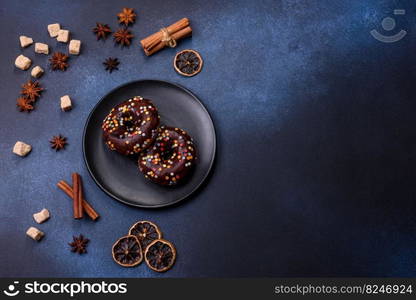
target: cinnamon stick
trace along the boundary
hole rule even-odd
[[[171,35],[172,38],[176,40],[180,39],[192,34],[192,30],[191,27],[187,27]],[[147,55],[149,56],[161,50],[166,47],[165,43],[161,42],[159,42],[155,47],[149,50]]]
[[[147,48],[151,48],[161,41],[163,35],[161,31],[159,31],[155,33],[146,38],[141,41],[142,46],[146,47]],[[188,18],[184,18],[167,27],[166,28],[169,34],[173,34],[189,26],[189,20]]]
[[[83,217],[82,200],[82,184],[80,175],[78,173],[74,173],[72,174],[73,194],[73,206],[74,218],[76,219],[80,219]]]
[[[83,198],[82,199],[82,206],[87,215],[94,221],[99,218],[99,215],[91,205]],[[66,181],[62,180],[58,182],[57,186],[63,191],[72,199],[73,199],[73,190],[72,188]]]
[[[163,35],[162,31],[159,31],[145,38],[140,42],[146,55],[149,56],[159,51],[167,46],[166,42],[163,41]],[[169,35],[173,40],[177,41],[188,36],[192,35],[192,28],[190,27],[189,18],[184,18],[165,28]]]

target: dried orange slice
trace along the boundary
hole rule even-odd
[[[116,241],[112,248],[112,255],[115,262],[122,266],[127,267],[132,267],[137,265],[141,263],[143,259],[143,255],[141,246],[139,241],[136,236],[129,235],[121,238]]]
[[[157,239],[161,239],[162,238],[162,234],[157,225],[149,221],[139,221],[132,226],[129,231],[129,235],[133,235],[136,236],[140,243],[142,247],[143,252],[147,246],[153,241]]]
[[[196,51],[191,49],[187,49],[179,52],[175,55],[173,64],[176,71],[180,74],[184,76],[189,76],[187,77],[193,76],[197,74],[201,71],[203,63],[202,56]]]
[[[157,272],[164,272],[170,269],[173,265],[175,261],[176,257],[176,250],[172,243],[168,241],[161,239],[157,239],[150,243],[145,250],[144,256],[146,263],[148,267]]]

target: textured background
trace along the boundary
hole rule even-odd
[[[415,81],[415,1],[332,0],[240,1],[170,1],[154,0],[132,1],[1,1],[0,8],[0,42],[1,48],[0,95],[0,275],[5,276],[213,277],[250,276],[416,276],[416,258],[415,175],[416,170]],[[199,96],[212,115],[218,135],[218,152],[215,167],[207,185],[189,200],[175,207],[157,210],[147,210],[128,207],[106,196],[89,177],[82,158],[81,141],[84,122],[95,103],[110,90],[126,82],[145,78],[167,80],[185,86]],[[112,261],[110,250],[114,241],[127,232],[130,225],[139,219],[149,219],[158,223],[168,239],[176,244],[179,255],[175,267],[166,274],[156,274],[143,265],[129,269],[121,268]],[[47,24],[58,22],[71,31],[74,38],[82,40],[82,55],[72,58],[67,72],[53,72],[48,68],[46,56],[34,53],[34,46],[21,50],[17,37],[23,34],[50,45],[53,50],[66,50],[65,46],[48,37]],[[20,86],[31,74],[14,68],[14,58],[22,52],[47,70],[40,83],[46,88],[33,113],[19,113],[14,105]],[[139,39],[185,16],[191,19],[194,35],[174,49],[165,50],[149,58],[145,57],[139,47]],[[116,14],[125,6],[135,8],[139,16],[132,30],[136,35],[132,47],[123,49],[114,46],[111,40],[97,42],[91,31],[97,20],[116,28]],[[55,185],[61,179],[69,180],[72,171],[80,172],[84,179],[86,197],[103,217],[97,222],[72,220],[71,202]],[[199,49],[205,60],[203,72],[192,78],[183,78],[172,69],[171,60],[176,51],[187,48]],[[407,16],[395,16],[399,27],[408,30],[408,36],[394,44],[383,44],[372,38],[368,32],[375,28],[383,32],[379,22],[396,8],[406,8]],[[25,236],[25,229],[35,224],[31,215],[44,207],[50,209],[52,216],[48,222],[37,226],[46,233],[45,239],[38,244]],[[67,243],[80,232],[91,239],[87,255],[79,256],[70,252]],[[56,153],[48,147],[48,139],[60,133],[68,137],[69,145],[66,150]],[[24,159],[10,152],[17,139],[33,145],[33,152]],[[103,70],[102,61],[109,56],[117,56],[121,61],[120,70],[109,74]],[[70,94],[76,104],[72,112],[59,112],[59,96]]]

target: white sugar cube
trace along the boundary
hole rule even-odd
[[[72,103],[70,97],[67,95],[60,97],[61,110],[62,109],[64,111],[68,111],[72,109]]]
[[[36,67],[32,68],[31,72],[31,76],[35,78],[38,78],[42,76],[44,72],[44,70],[39,66],[34,66]]]
[[[74,55],[78,55],[80,53],[81,41],[79,40],[71,40],[69,44],[69,53]]]
[[[49,24],[48,26],[48,30],[50,37],[57,37],[58,35],[59,30],[60,32],[60,25],[59,23],[55,23],[53,24]]]
[[[38,229],[34,227],[30,227],[26,232],[26,234],[34,240],[39,241],[44,235],[44,233],[39,230]]]
[[[22,157],[27,155],[31,150],[32,149],[31,145],[29,145],[23,142],[19,141],[17,141],[13,148],[13,153],[15,153],[17,155],[22,156]]]
[[[50,215],[49,211],[46,209],[42,209],[40,212],[33,214],[33,217],[37,223],[41,224],[42,223],[49,219]]]
[[[69,32],[70,31],[66,30],[60,29],[62,30],[59,30],[57,37],[57,41],[65,43],[67,43],[69,39]]]
[[[49,48],[47,44],[41,43],[35,43],[35,52],[37,53],[44,54],[48,55],[49,53]]]
[[[15,62],[15,66],[20,69],[22,70],[26,70],[30,67],[31,63],[31,60],[27,57],[23,55],[19,55],[16,59]]]
[[[19,38],[21,47],[25,48],[26,47],[32,44],[33,43],[33,39],[29,37],[25,36],[20,36]]]

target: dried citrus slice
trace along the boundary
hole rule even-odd
[[[161,239],[162,238],[162,234],[157,225],[149,221],[139,221],[132,226],[129,231],[129,235],[135,235],[141,244],[143,252],[147,246],[153,241],[157,239]]]
[[[176,257],[176,252],[175,248],[171,242],[161,239],[157,239],[150,243],[147,247],[144,254],[145,260],[148,267],[157,272],[164,272],[170,269],[173,265],[175,261]]]
[[[173,64],[176,71],[180,74],[184,76],[189,76],[187,77],[193,76],[200,72],[202,68],[203,62],[201,55],[196,51],[191,49],[187,49],[179,52],[175,55]]]
[[[127,267],[132,267],[140,264],[143,259],[142,249],[139,241],[136,236],[129,235],[121,238],[116,241],[112,248],[112,254],[114,261],[122,266]]]

